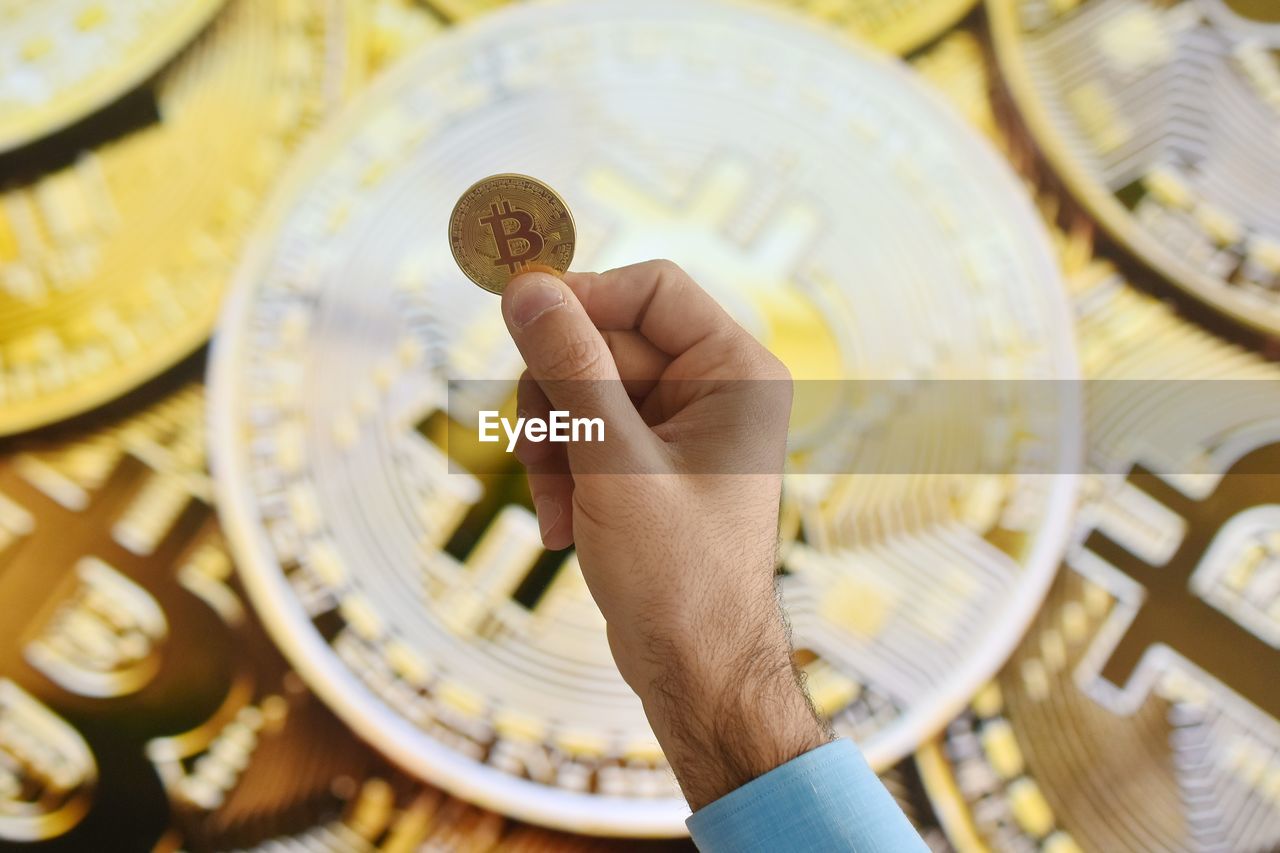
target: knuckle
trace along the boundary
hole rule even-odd
[[[621,523],[620,514],[603,506],[609,503],[608,499],[600,500],[603,496],[593,493],[599,490],[575,488],[571,498],[572,512],[576,525],[601,531],[609,531],[618,528]]]
[[[771,379],[777,382],[791,382],[791,372],[779,357],[768,351],[764,347],[760,347],[760,355],[755,367],[755,373],[761,379]]]
[[[673,261],[664,258],[662,259],[655,259],[649,262],[657,276],[662,277],[683,278],[687,275],[683,269]]]
[[[658,288],[675,291],[683,289],[691,280],[690,276],[676,263],[667,259],[658,259],[648,262],[652,269],[652,273]]]
[[[732,354],[731,360],[743,378],[766,380],[791,381],[792,377],[789,370],[781,360],[752,336],[744,330],[736,329],[730,337],[729,348]]]
[[[554,381],[565,381],[581,379],[598,378],[600,374],[603,360],[602,348],[593,341],[583,338],[570,340],[560,347],[548,360],[542,371],[544,378]]]

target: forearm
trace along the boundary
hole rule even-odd
[[[831,740],[830,732],[818,719],[800,683],[792,661],[789,638],[775,599],[770,595],[768,602],[744,609],[742,598],[735,599],[733,609],[716,608],[696,626],[688,626],[682,636],[649,641],[647,675],[634,680],[650,721],[691,808],[696,810],[772,769]]]
[[[780,494],[791,400],[788,370],[673,264],[655,262],[595,275],[566,274],[564,281],[537,272],[511,280],[503,294],[504,318],[529,368],[518,395],[522,411],[564,409],[607,421],[611,435],[627,437],[606,450],[592,443],[575,443],[534,460],[529,481],[546,546],[556,548],[575,543],[584,580],[606,620],[609,643],[620,672],[637,694],[691,808],[690,829],[706,850],[850,849],[852,845],[826,842],[877,837],[896,853],[913,837],[910,825],[850,742],[831,742],[797,679],[774,579]]]

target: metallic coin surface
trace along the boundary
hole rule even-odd
[[[175,56],[224,4],[225,0],[140,0],[119,4],[73,0],[0,0],[0,152],[15,148],[79,120],[140,83]]]
[[[229,3],[197,40],[148,85],[102,111],[73,135],[3,155],[0,186],[0,435],[25,430],[83,411],[114,397],[177,362],[205,340],[245,232],[282,163],[311,128],[336,105],[363,70],[354,7],[344,0],[310,3],[237,1]]]
[[[23,844],[58,850],[194,849],[240,848],[285,833],[311,831],[321,821],[345,850],[388,829],[378,808],[355,809],[361,820],[335,821],[354,779],[367,779],[361,795],[376,796],[379,776],[394,772],[311,695],[293,675],[244,601],[212,509],[204,463],[204,393],[199,378],[203,365],[188,360],[120,409],[75,425],[11,441],[0,456],[0,597],[7,615],[0,630],[0,760],[6,772],[0,794],[0,845],[9,850]],[[449,822],[438,818],[430,828],[442,832]],[[400,789],[422,788],[400,777]]]
[[[1071,191],[1113,236],[1165,278],[1234,320],[1272,335],[1280,333],[1280,158],[1273,155],[1280,141],[1280,14],[1277,4],[1203,0],[1151,3],[1138,0],[1088,0],[1060,3],[1043,0],[990,0],[988,5],[998,59],[1022,117],[1045,155]]]
[[[801,379],[1073,378],[1077,367],[1057,267],[1026,195],[988,147],[914,78],[822,30],[770,13],[711,3],[617,1],[516,6],[449,35],[393,72],[323,135],[285,180],[238,275],[215,341],[210,414],[219,507],[252,598],[280,646],[312,688],[360,734],[408,769],[461,797],[524,819],[582,832],[622,835],[679,835],[687,812],[640,705],[613,666],[602,622],[573,554],[544,552],[519,464],[491,444],[476,444],[474,424],[447,400],[462,380],[489,379],[487,407],[511,406],[521,362],[492,300],[461,275],[444,239],[453,203],[475,176],[514,169],[555,185],[577,213],[577,265],[594,270],[667,255],[690,271]],[[812,459],[860,428],[882,429],[881,414],[851,406],[813,407],[798,390],[787,500],[783,593],[813,698],[839,731],[858,739],[875,767],[885,769],[952,718],[1018,642],[1062,556],[1075,482],[1042,470],[1074,470],[1076,448],[1031,411],[1010,408],[1016,428],[990,436],[990,473],[801,474]]]
[[[0,848],[54,850],[277,850],[285,843],[308,849],[405,851],[427,843],[453,850],[673,850],[552,834],[453,799],[394,768],[332,714],[290,670],[245,601],[211,505],[204,463],[205,396],[199,379],[203,365],[190,358],[120,406],[35,435],[9,440],[0,456],[0,597],[5,614],[0,632]]]
[[[564,273],[572,261],[575,243],[575,230],[571,213],[564,202],[554,190],[534,178],[515,174],[499,174],[482,179],[467,189],[458,200],[449,219],[448,240],[455,261],[466,276],[482,288],[500,295],[512,276],[532,268]]]
[[[906,54],[929,43],[955,24],[976,4],[976,0],[773,0],[777,5],[796,10],[855,38],[868,42],[881,49],[897,54]]]
[[[157,401],[95,425],[8,444],[0,459],[0,597],[6,617],[0,622],[0,758],[6,783],[0,787],[0,847],[23,842],[43,844],[42,849],[153,849],[177,816],[190,817],[219,807],[258,742],[285,666],[235,590],[231,564],[208,498],[210,484],[203,468],[203,393],[196,382],[199,365],[188,365],[184,376],[173,377]]]
[[[1280,580],[1280,369],[1197,329],[1151,298],[1134,292],[1106,265],[1090,265],[1078,275],[1082,358],[1089,381],[1090,468],[1076,541],[1042,611],[1008,665],[940,739],[917,756],[922,775],[951,841],[961,850],[1275,850],[1280,844]]]

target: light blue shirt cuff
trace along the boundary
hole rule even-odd
[[[928,850],[922,840],[851,740],[841,739],[816,748],[764,774],[692,814],[685,822],[700,853],[748,853],[762,851],[855,851],[862,853],[909,853]]]

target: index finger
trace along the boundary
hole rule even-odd
[[[602,331],[636,330],[660,350],[672,357],[677,357],[705,339],[737,330],[738,326],[719,304],[677,265],[667,260],[654,260],[615,269],[602,273],[564,273],[563,280],[574,292],[593,323]]]

